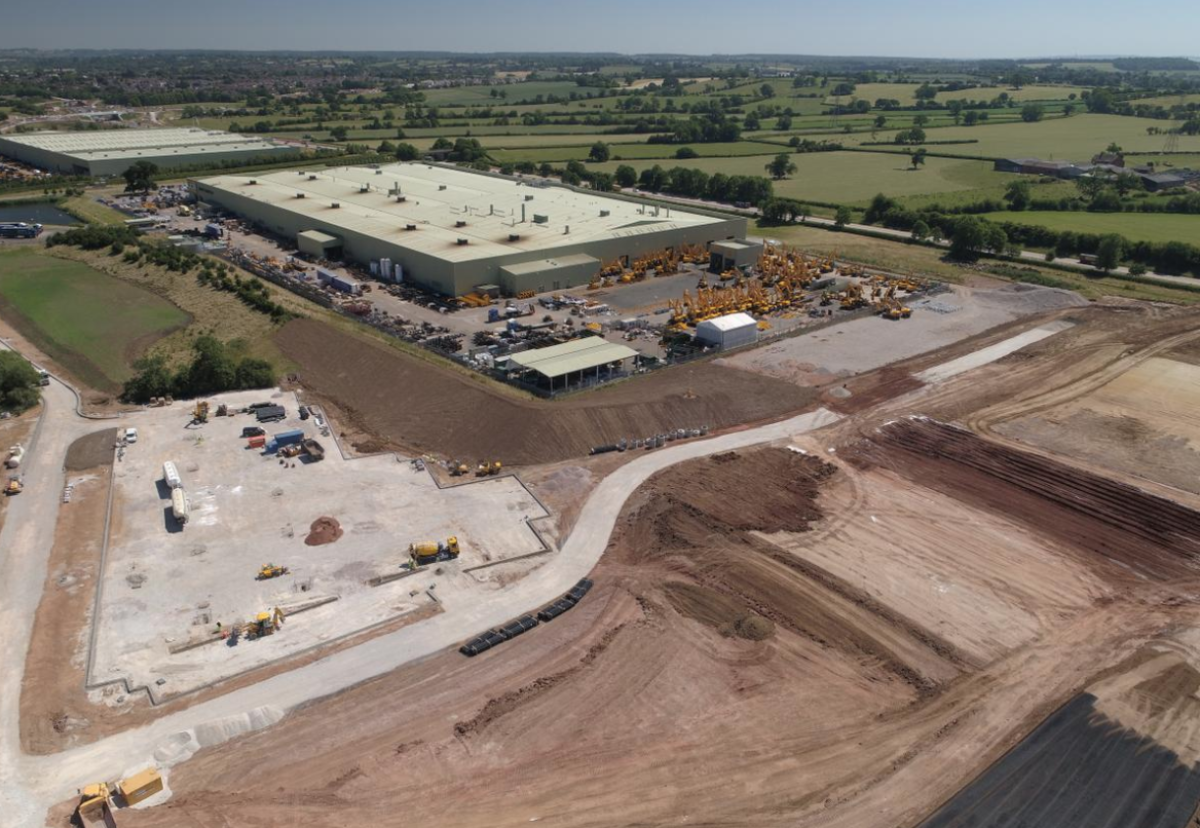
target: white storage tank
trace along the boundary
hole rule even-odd
[[[757,342],[759,330],[756,320],[747,313],[734,313],[700,322],[696,328],[696,339],[705,345],[717,347],[722,350],[728,350]]]
[[[172,461],[166,461],[163,465],[163,481],[170,490],[180,489],[183,484],[176,466]]]
[[[190,507],[189,501],[183,488],[177,488],[172,490],[172,513],[177,522],[184,526],[188,522]]]

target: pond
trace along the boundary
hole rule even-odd
[[[50,203],[40,203],[8,206],[0,202],[0,222],[15,222],[38,223],[46,225],[76,225],[80,223],[77,219]]]

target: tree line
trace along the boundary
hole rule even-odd
[[[275,383],[275,370],[269,362],[254,358],[235,359],[228,346],[211,335],[204,335],[195,339],[191,361],[172,371],[164,355],[147,356],[135,363],[135,375],[124,384],[121,399],[134,403],[146,403],[155,397],[169,396],[183,398],[196,397],[231,391],[274,387]]]

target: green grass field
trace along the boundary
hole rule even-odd
[[[1018,90],[1007,87],[977,87],[958,91],[937,93],[936,101],[943,103],[952,100],[990,101],[1002,93],[1007,93],[1010,99],[1020,101],[1067,100],[1070,94],[1080,95],[1084,91],[1082,87],[1045,85],[1047,86],[1027,86]],[[916,104],[915,92],[921,84],[877,83],[875,84],[858,84],[852,97],[873,102],[878,99],[892,99],[900,101],[901,105],[911,106]],[[833,103],[837,100],[831,96],[826,98],[826,103]],[[843,104],[847,102],[848,96],[841,99]]]
[[[797,172],[788,178],[774,182],[774,192],[781,197],[857,205],[864,204],[880,192],[896,197],[975,190],[981,187],[1002,187],[1009,177],[993,171],[990,163],[952,159],[930,158],[920,170],[912,170],[907,156],[887,153],[833,152],[829,153],[793,154],[789,156],[797,166]],[[694,167],[709,173],[766,176],[765,165],[773,158],[773,154],[728,158],[705,158],[686,161],[640,161],[628,163],[639,171],[656,163],[666,168],[674,166]],[[611,162],[597,167],[611,172],[618,166],[618,162]]]
[[[65,199],[62,206],[65,211],[89,223],[118,225],[123,223],[129,218],[125,214],[97,202],[93,197],[86,196],[75,196]]]
[[[132,373],[132,363],[156,339],[188,323],[191,317],[161,298],[80,263],[50,257],[31,247],[0,253],[0,313],[41,349],[91,387],[114,393]]]
[[[491,150],[491,155],[498,163],[527,161],[561,163],[571,160],[587,160],[592,144],[581,144],[573,146],[520,149],[501,149]],[[695,144],[690,147],[703,157],[741,156],[780,152],[786,149],[770,144],[747,141],[732,143]],[[677,145],[664,144],[626,143],[616,144],[609,142],[614,160],[660,159],[673,160],[675,154],[681,147]],[[612,138],[620,138],[624,136],[608,136]]]
[[[1147,135],[1147,126],[1154,124],[1143,119],[1107,115],[1080,114],[1069,118],[1057,118],[1035,123],[990,124],[972,127],[949,127],[926,131],[929,141],[976,139],[979,143],[930,148],[960,154],[992,158],[1027,157],[1061,160],[1087,161],[1114,141],[1126,151],[1159,152],[1164,148],[1166,137]],[[1178,136],[1178,151],[1200,153],[1200,136]],[[870,138],[861,134],[846,137],[846,141],[859,143]]]
[[[1078,232],[1099,234],[1116,233],[1134,241],[1164,242],[1169,241],[1181,241],[1195,244],[1200,238],[1200,216],[1177,214],[1099,213],[1075,212],[1045,212],[1026,211],[983,214],[990,220],[1042,226],[1059,231],[1068,230]]]

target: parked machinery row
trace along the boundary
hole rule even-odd
[[[488,631],[461,646],[459,651],[468,657],[472,657],[512,639],[534,628],[541,622],[549,622],[573,608],[592,588],[593,583],[590,579],[583,579],[561,598],[539,611],[536,615],[525,615],[508,624]]]

